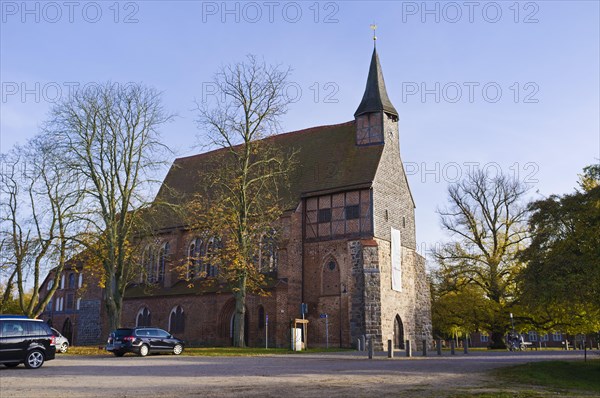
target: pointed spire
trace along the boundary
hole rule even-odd
[[[365,113],[379,112],[381,111],[398,116],[398,114],[395,108],[389,99],[386,89],[381,66],[379,60],[376,48],[374,48],[372,57],[365,91],[361,102],[354,115],[356,117]]]

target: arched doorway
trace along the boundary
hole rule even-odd
[[[72,328],[72,323],[69,317],[64,321],[62,329],[61,334],[69,340],[69,342],[72,342],[73,333]]]
[[[401,349],[405,349],[404,342],[404,330],[402,321],[399,315],[396,315],[394,323],[394,344],[395,348]]]
[[[236,304],[234,298],[230,298],[223,306],[220,312],[218,322],[218,331],[222,344],[228,344],[233,345],[233,334],[234,326],[233,324]],[[244,336],[245,344],[248,345],[249,339],[249,335],[248,333],[250,329],[249,314],[247,306],[245,309],[245,321]]]
[[[245,322],[244,323],[244,342],[245,346],[249,346],[249,331],[250,327],[248,314],[248,310],[246,309],[244,317]],[[230,343],[233,347],[234,343],[234,339],[233,341],[234,333],[234,325],[235,311],[231,316],[230,321],[229,335],[230,341]]]

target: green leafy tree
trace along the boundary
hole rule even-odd
[[[586,167],[575,192],[561,196],[555,195],[533,202],[530,206],[532,214],[528,224],[531,234],[531,243],[523,252],[520,258],[528,264],[520,279],[522,301],[533,315],[532,322],[547,330],[558,329],[573,333],[591,332],[600,330],[600,164]]]
[[[494,303],[485,296],[485,292],[478,286],[473,284],[463,284],[460,289],[452,287],[453,281],[444,280],[444,276],[439,273],[435,273],[436,280],[432,289],[432,322],[434,326],[434,332],[437,336],[445,338],[455,338],[462,337],[479,330],[486,331],[487,321],[492,315],[494,311]]]

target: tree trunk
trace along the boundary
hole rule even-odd
[[[107,313],[107,317],[109,329],[110,333],[121,326],[122,295],[121,294],[116,286],[113,280],[105,290],[105,306]]]
[[[233,345],[236,347],[245,347],[245,327],[246,329],[245,320],[245,312],[246,290],[246,281],[244,275],[240,281],[239,291],[234,295],[236,302],[234,321],[234,334]]]

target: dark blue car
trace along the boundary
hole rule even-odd
[[[173,336],[163,329],[152,327],[138,327],[134,328],[120,328],[112,332],[109,337],[106,347],[107,351],[111,352],[116,356],[120,357],[129,352],[143,357],[151,353],[171,353],[178,355],[182,353],[184,348],[184,342]]]

